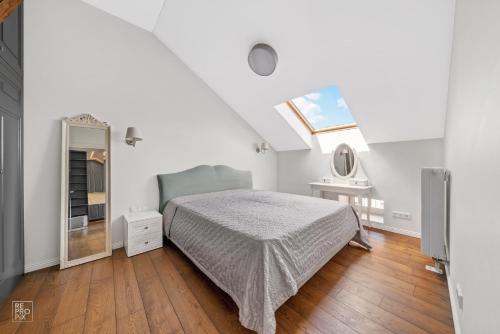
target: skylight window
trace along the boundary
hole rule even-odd
[[[329,86],[316,92],[312,92],[303,96],[295,98],[286,103],[291,108],[312,134],[331,131],[348,129],[358,127],[346,103],[339,90],[336,86]]]

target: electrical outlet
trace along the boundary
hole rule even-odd
[[[459,307],[462,311],[463,308],[463,293],[460,285],[458,283],[456,286],[456,290],[457,300]]]
[[[411,220],[411,214],[407,212],[393,211],[392,212],[392,217],[400,219],[409,220]]]

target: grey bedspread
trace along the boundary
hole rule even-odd
[[[354,211],[351,206],[339,202],[310,197],[266,191],[248,190],[240,189],[178,197],[169,201],[164,211],[164,232],[194,263],[222,289],[230,295],[238,306],[240,322],[246,327],[265,334],[274,333],[276,326],[274,313],[287,299],[296,294],[300,287],[334,255],[352,239],[367,245],[366,233],[360,224]]]

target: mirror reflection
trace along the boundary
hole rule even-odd
[[[353,174],[355,167],[355,161],[356,157],[354,151],[349,145],[345,144],[340,144],[336,149],[332,157],[333,161],[333,166],[337,175],[345,177],[351,176]]]
[[[73,126],[69,126],[68,169],[68,218],[68,240],[68,260],[72,260],[104,252],[106,248],[106,168],[107,161],[106,138],[106,130],[102,129]]]

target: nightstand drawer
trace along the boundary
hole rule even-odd
[[[153,239],[162,239],[162,235],[161,231],[155,230],[153,231],[149,230],[142,230],[140,233],[132,234],[128,236],[128,244],[132,245],[138,243],[142,241],[147,241]]]
[[[129,243],[127,249],[127,256],[131,256],[148,251],[158,248],[162,247],[162,239],[161,235],[156,235],[151,234],[138,238],[133,238],[133,240],[129,240]]]
[[[129,237],[134,237],[138,235],[143,235],[151,233],[160,233],[161,235],[162,227],[162,223],[161,219],[158,219],[154,218],[156,219],[145,220],[129,223]]]

